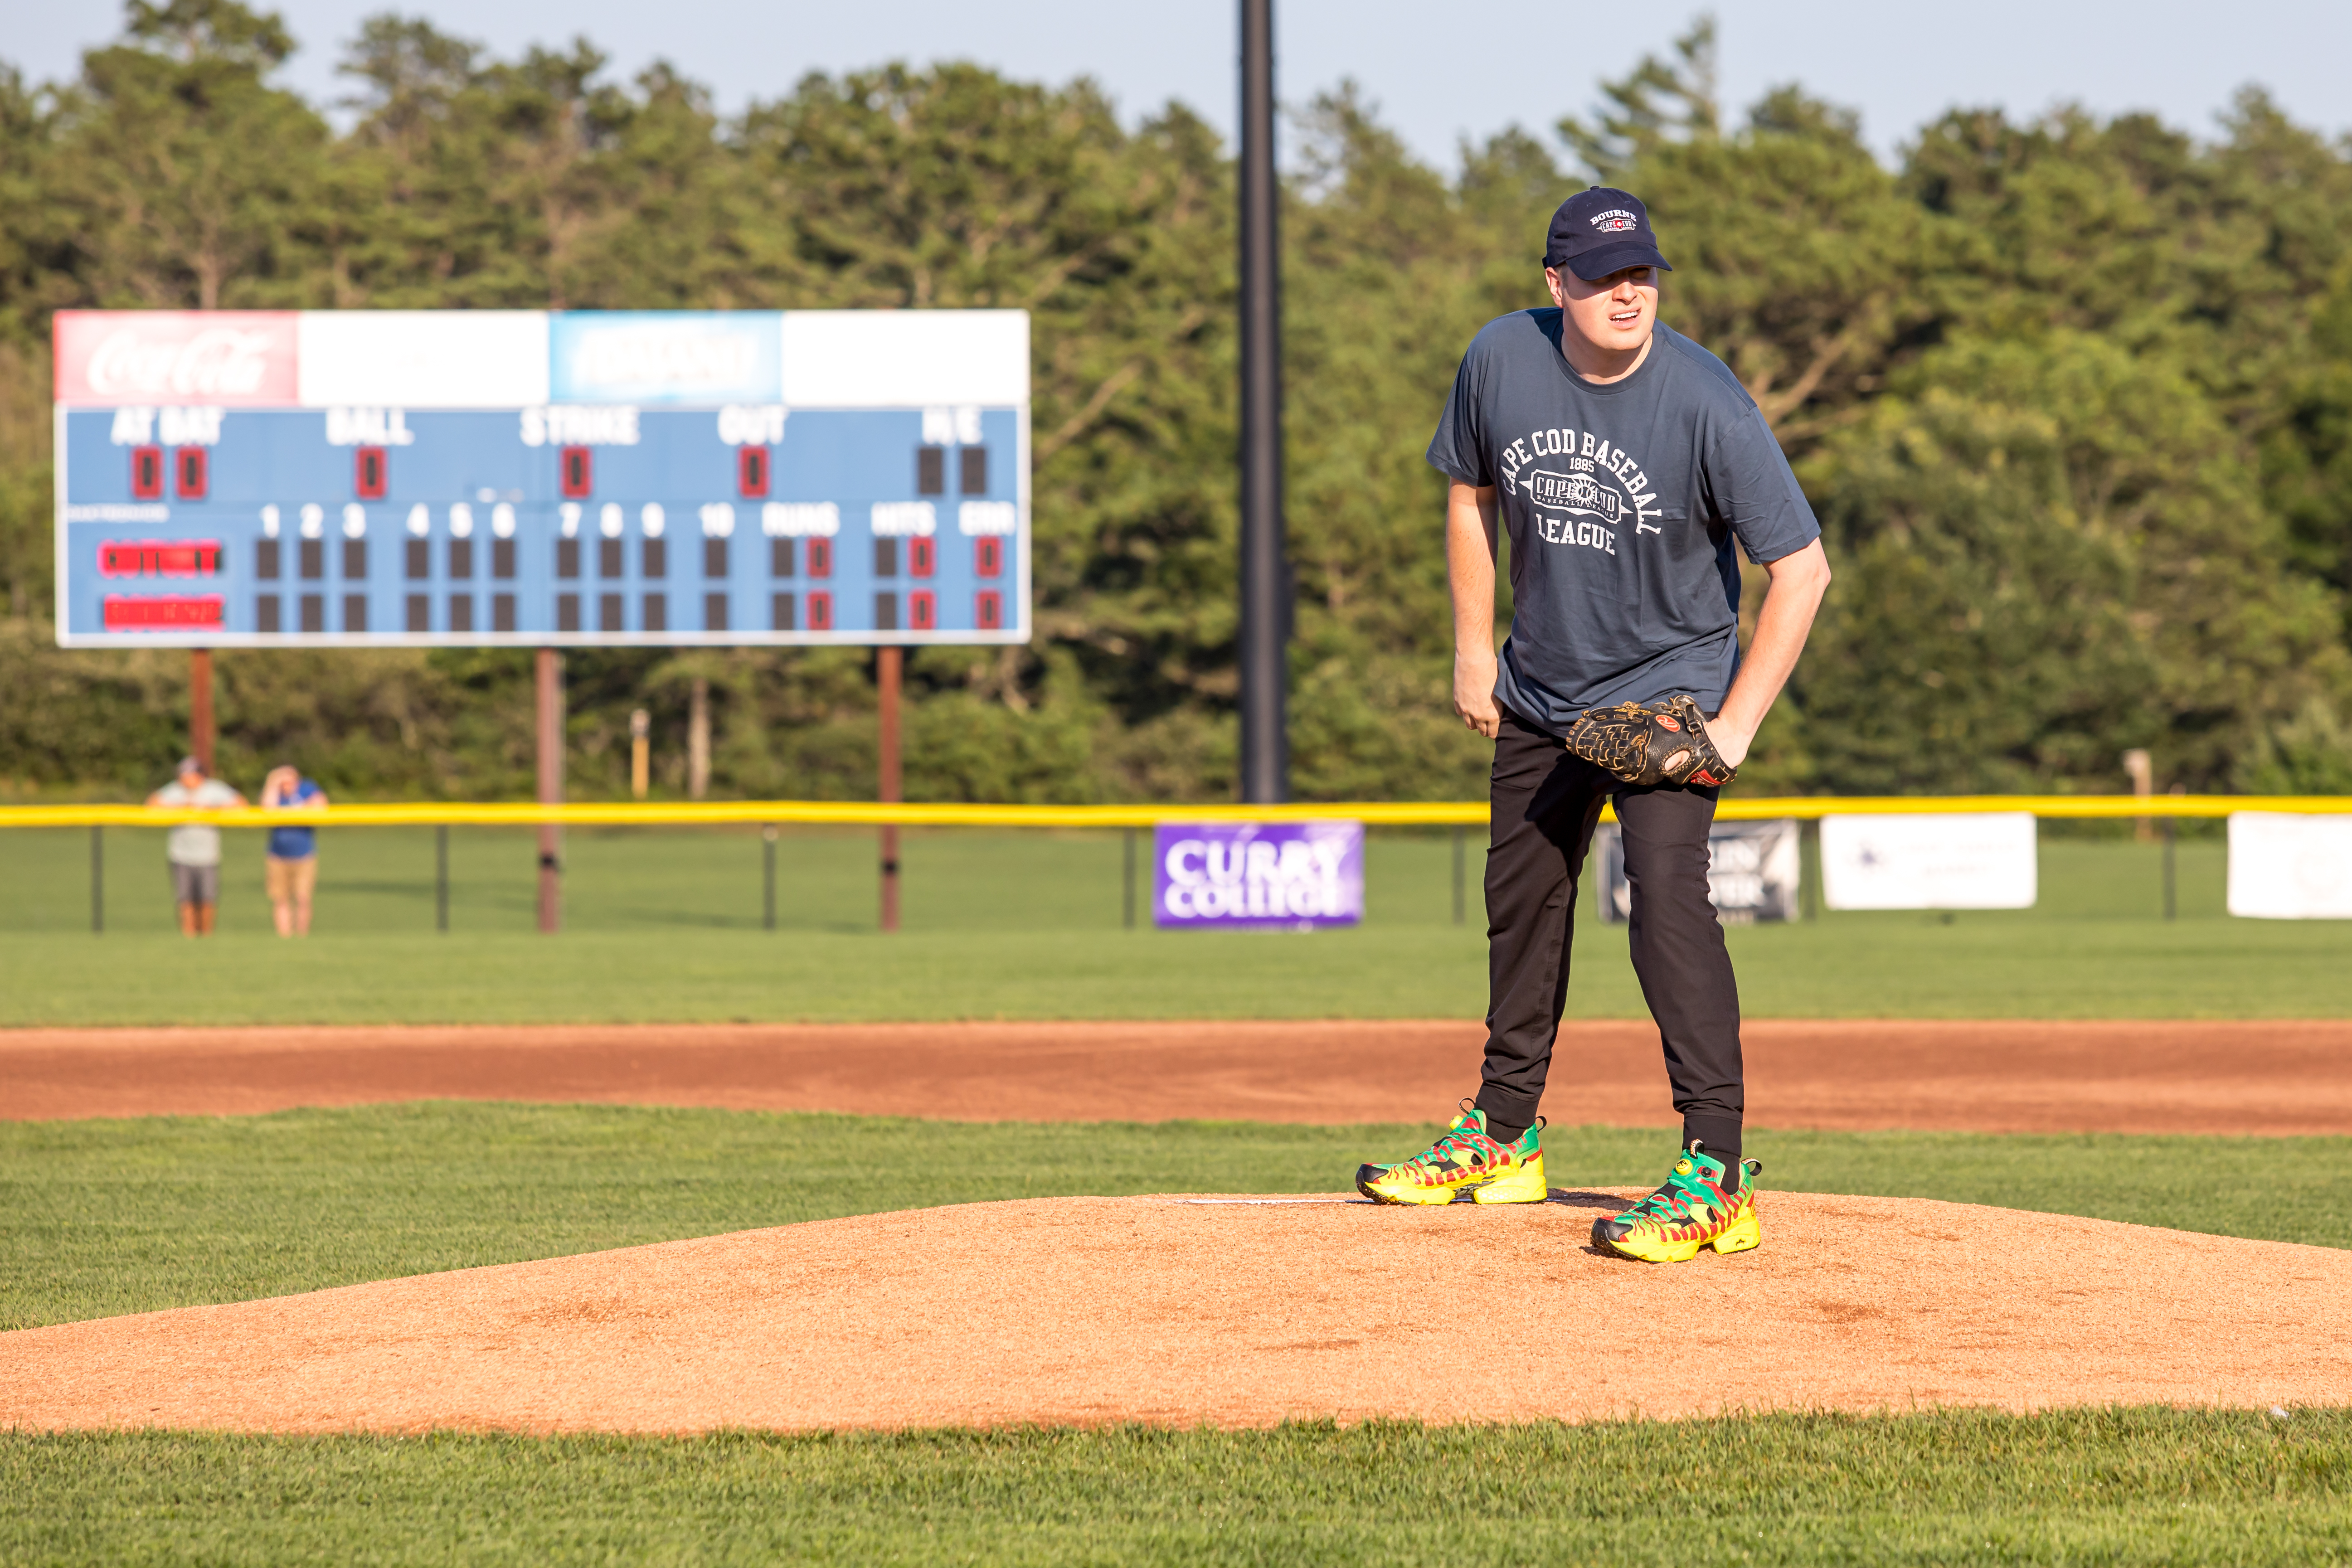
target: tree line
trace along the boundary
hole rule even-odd
[[[1705,22],[1543,134],[1512,129],[1428,167],[1345,85],[1297,110],[1283,219],[1294,788],[1304,798],[1475,796],[1486,756],[1452,717],[1439,477],[1422,456],[1462,349],[1485,320],[1539,302],[1542,232],[1556,203],[1595,179],[1641,195],[1674,261],[1663,316],[1725,357],[1763,407],[1822,520],[1839,576],[1812,645],[1747,775],[1759,790],[1852,793],[2116,789],[2125,749],[2148,747],[2161,784],[2217,790],[2342,792],[2352,787],[2352,155],[2249,88],[2207,140],[2147,117],[1951,110],[1882,163],[1850,113],[1791,85],[1734,114],[1715,98],[1713,26]],[[144,787],[183,743],[184,658],[57,650],[52,631],[48,320],[58,308],[1023,308],[1033,313],[1036,637],[1025,649],[924,649],[909,658],[908,789],[918,799],[1218,799],[1234,787],[1236,512],[1234,162],[1215,132],[1179,102],[1126,127],[1094,84],[1026,84],[968,64],[814,75],[731,116],[667,65],[617,82],[588,42],[509,59],[396,15],[369,19],[341,57],[349,99],[321,107],[270,83],[295,44],[278,17],[227,0],[130,0],[122,34],[67,82],[35,85],[0,66],[0,788],[103,792]],[[233,776],[289,756],[349,795],[518,795],[530,788],[528,667],[509,651],[221,654],[222,757]],[[568,657],[575,790],[625,788],[629,709],[654,710],[662,789],[683,789],[686,691],[699,678],[714,694],[713,788],[735,795],[861,796],[873,787],[872,659],[856,650],[583,651]]]

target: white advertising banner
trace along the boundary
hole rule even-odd
[[[787,405],[836,408],[1026,404],[1030,397],[1030,352],[1027,314],[1021,310],[845,310],[784,311],[782,336],[782,396]]]
[[[2037,896],[2036,819],[2029,812],[1977,814],[1831,815],[1821,819],[1821,847],[1825,906],[1832,910],[2010,909],[2032,907]]]
[[[2352,919],[2352,816],[2238,811],[2228,821],[2227,909],[2232,916],[2269,919]]]
[[[543,311],[474,310],[346,310],[300,312],[296,319],[298,402],[304,406],[409,410],[499,408],[543,405],[550,401],[550,314]]]

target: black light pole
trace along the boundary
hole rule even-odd
[[[1240,230],[1241,374],[1240,705],[1242,798],[1248,804],[1279,803],[1287,799],[1287,759],[1285,718],[1287,616],[1282,505],[1282,445],[1279,357],[1279,277],[1277,258],[1272,0],[1241,0]]]

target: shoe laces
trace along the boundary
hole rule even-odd
[[[1670,1181],[1638,1202],[1627,1212],[1630,1215],[1643,1219],[1675,1220],[1694,1218],[1690,1207],[1690,1195],[1674,1182]]]
[[[1456,1166],[1476,1165],[1483,1168],[1504,1163],[1489,1155],[1488,1149],[1502,1147],[1472,1127],[1453,1128],[1438,1138],[1433,1146],[1403,1163],[1405,1166],[1434,1171],[1449,1161]]]
[[[1736,1204],[1738,1186],[1726,1190],[1713,1185],[1694,1160],[1689,1175],[1671,1174],[1666,1182],[1627,1211],[1629,1215],[1644,1218],[1696,1222],[1717,1211],[1718,1198],[1726,1205]]]

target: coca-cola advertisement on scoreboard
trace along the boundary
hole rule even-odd
[[[297,311],[59,311],[55,318],[56,396],[60,404],[192,404],[260,406],[294,405],[298,395]]]

